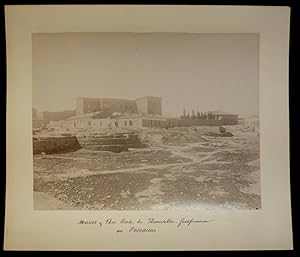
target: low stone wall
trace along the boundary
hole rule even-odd
[[[76,137],[74,136],[69,136],[65,137],[48,137],[34,138],[33,143],[33,154],[38,154],[45,153],[47,154],[62,153],[75,151],[80,149],[81,147]]]
[[[99,151],[109,151],[113,152],[118,153],[125,151],[128,151],[129,148],[140,148],[145,147],[144,145],[140,144],[126,144],[121,145],[94,145],[91,149]]]
[[[140,140],[137,135],[133,134],[118,134],[120,133],[113,135],[100,135],[96,136],[94,135],[77,137],[80,144],[83,148],[94,150],[103,151],[108,151],[117,152],[128,151],[129,148],[139,148],[147,146],[143,144],[142,144]]]
[[[83,138],[79,140],[82,145],[98,145],[96,144],[105,145],[115,145],[130,144],[134,144],[139,142],[138,140],[130,139],[124,139],[114,138],[110,139],[94,138]]]
[[[224,121],[222,120],[179,120],[179,121],[178,125],[181,126],[220,126],[224,125]]]

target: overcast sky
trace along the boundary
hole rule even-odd
[[[42,111],[46,110],[54,111],[75,109],[76,98],[81,96],[92,97],[104,97],[134,99],[143,96],[161,96],[163,101],[163,114],[180,115],[183,109],[199,111],[220,110],[239,114],[243,116],[247,115],[258,114],[258,88],[259,38],[258,34],[192,34],[170,33],[54,33],[52,34],[33,34],[33,107]]]

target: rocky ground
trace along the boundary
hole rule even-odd
[[[109,210],[159,210],[182,209],[214,209],[218,208],[231,209],[261,209],[259,173],[259,134],[255,131],[245,129],[240,126],[226,127],[227,131],[231,131],[234,137],[219,137],[218,128],[212,127],[200,127],[161,129],[145,129],[137,131],[142,139],[149,147],[141,149],[131,149],[127,152],[118,153],[93,151],[84,149],[74,152],[65,154],[35,155],[33,163],[34,167],[34,203],[35,209],[76,209]]]

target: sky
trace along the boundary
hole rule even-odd
[[[55,33],[41,34],[33,34],[32,42],[33,58],[33,106],[41,111],[59,111],[75,109],[77,97],[102,97],[132,99],[144,96],[162,96],[164,114],[177,116],[181,114],[184,108],[188,111],[209,111],[220,110],[245,116],[258,115],[259,111],[259,87],[258,83],[259,75],[259,34],[200,34],[178,33]]]

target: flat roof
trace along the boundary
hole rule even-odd
[[[161,99],[161,97],[155,96],[143,96],[145,97],[140,97],[136,98],[136,100],[140,100],[150,98]]]

